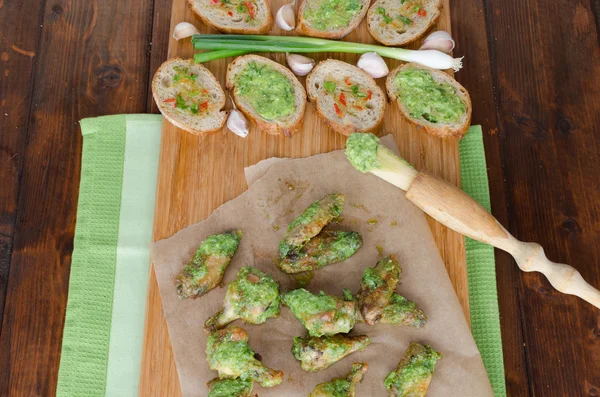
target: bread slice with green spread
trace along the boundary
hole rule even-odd
[[[196,64],[191,60],[185,60],[177,58],[164,62],[157,71],[152,80],[152,90],[154,99],[160,111],[166,119],[176,126],[196,135],[203,135],[218,131],[223,127],[227,118],[227,112],[222,111],[226,101],[224,91],[212,73],[202,65]]]
[[[247,118],[261,129],[269,134],[290,136],[298,130],[302,123],[306,106],[306,93],[302,85],[290,70],[278,63],[262,56],[254,55],[245,55],[237,58],[228,66],[226,78],[226,86],[228,90],[233,90],[233,98],[238,108],[245,114]]]
[[[338,39],[344,37],[356,28],[360,23],[367,13],[370,4],[370,0],[304,0],[300,6],[298,14],[298,18],[296,30],[300,34],[308,36],[332,39]]]
[[[386,104],[385,94],[377,85],[374,79],[364,71],[348,63],[336,60],[329,59],[318,64],[308,76],[306,82],[308,95],[311,102],[315,102],[318,113],[333,130],[344,135],[349,135],[354,132],[376,132],[383,121]]]
[[[396,101],[404,117],[430,134],[443,138],[450,137],[461,139],[466,133],[470,125],[472,110],[472,104],[467,90],[454,79],[444,72],[413,63],[408,63],[397,68],[388,75],[386,82],[388,95],[392,101]]]
[[[273,25],[273,17],[267,0],[187,0],[191,9],[204,23],[223,33],[252,34],[262,34],[269,33]]]
[[[372,36],[379,42],[385,45],[392,46],[402,46],[411,43],[424,35],[437,21],[440,15],[442,5],[440,0],[376,0],[368,11],[367,20],[368,29]]]

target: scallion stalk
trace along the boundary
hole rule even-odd
[[[362,54],[368,52],[374,52],[384,57],[410,62],[415,62],[436,69],[453,69],[458,72],[462,67],[462,58],[454,58],[442,52],[435,50],[426,50],[420,51],[366,44],[331,40],[308,37],[285,36],[247,35],[197,34],[192,37],[194,48],[198,50],[212,50],[204,53],[197,54],[195,58],[197,63],[229,56],[234,56],[249,52],[276,52],[299,53],[333,52],[356,53]]]

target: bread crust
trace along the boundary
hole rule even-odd
[[[308,98],[310,102],[316,102],[315,107],[320,118],[334,131],[346,136],[358,131],[363,132],[377,132],[382,126],[384,119],[386,104],[385,100],[383,101],[381,110],[375,123],[371,128],[358,130],[356,126],[352,125],[344,124],[334,121],[327,116],[320,105],[318,93],[310,89],[309,84],[319,71],[320,68],[327,66],[328,62],[335,62],[346,63],[342,61],[329,59],[319,63],[309,74],[306,79]],[[361,74],[365,78],[371,83],[373,84],[373,89],[378,91],[383,98],[385,98],[385,94],[370,75],[362,70],[350,64],[346,64],[353,68],[353,73]]]
[[[443,7],[441,0],[436,0],[436,7],[437,11],[429,21],[429,22],[424,28],[417,31],[410,35],[408,35],[401,40],[387,40],[374,29],[369,22],[373,13],[380,4],[380,0],[376,0],[370,7],[367,14],[367,28],[372,37],[378,42],[387,46],[405,46],[410,44],[423,37],[438,21]]]
[[[299,8],[298,13],[297,22],[295,30],[299,35],[330,39],[340,39],[352,32],[360,24],[367,14],[369,6],[369,0],[360,0],[363,4],[363,8],[356,18],[354,20],[347,28],[329,31],[318,30],[311,27],[304,17],[304,9],[308,0],[303,0]]]
[[[423,130],[431,135],[443,138],[454,138],[458,140],[462,139],[469,129],[472,115],[472,103],[468,92],[463,86],[445,72],[414,63],[407,63],[396,68],[389,74],[386,80],[386,88],[390,101],[396,101],[401,112],[404,118],[412,124]],[[432,73],[436,81],[443,80],[447,82],[457,89],[462,94],[466,107],[466,119],[460,124],[455,126],[447,124],[440,125],[428,122],[427,120],[416,119],[412,118],[404,105],[397,98],[393,81],[397,73],[407,68],[412,68],[426,70]]]
[[[221,25],[216,24],[203,14],[199,6],[196,4],[198,0],[187,0],[188,5],[192,12],[205,24],[222,33],[241,34],[266,34],[270,32],[274,24],[274,21],[269,4],[269,1],[264,1],[264,4],[267,10],[267,17],[264,22],[264,23],[255,28],[240,28]]]
[[[219,82],[211,72],[205,67],[199,64],[193,63],[193,60],[185,60],[181,58],[174,58],[166,61],[159,67],[153,78],[151,86],[154,100],[162,115],[166,119],[172,124],[179,128],[195,135],[204,136],[213,134],[217,132],[221,131],[227,120],[228,112],[223,110],[226,101],[225,98],[225,94]],[[215,86],[221,90],[222,96],[222,100],[216,104],[220,112],[224,112],[224,116],[218,126],[212,129],[204,130],[198,130],[186,124],[182,121],[171,116],[166,110],[166,106],[160,99],[158,95],[160,88],[160,76],[164,70],[172,65],[173,63],[182,62],[190,62],[194,68],[197,68],[214,82]]]
[[[238,109],[255,125],[262,131],[272,135],[282,135],[290,137],[302,127],[306,106],[306,92],[304,88],[293,73],[286,67],[268,58],[256,55],[251,54],[238,57],[228,65],[226,76],[226,89],[233,92],[233,99]],[[249,109],[243,101],[238,96],[236,92],[234,79],[236,74],[235,68],[242,63],[252,61],[267,64],[279,71],[292,82],[295,90],[299,90],[304,100],[299,103],[300,108],[296,109],[295,117],[291,122],[286,124],[265,120],[256,113]]]

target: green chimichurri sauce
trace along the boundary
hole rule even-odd
[[[352,133],[347,141],[345,153],[349,161],[358,171],[367,172],[380,167],[380,165],[377,160],[377,153],[379,145],[379,138],[373,134],[367,133]]]
[[[359,0],[314,0],[309,2],[306,7],[304,13],[304,17],[309,24],[314,28],[320,30],[330,30],[348,27],[352,19],[361,11],[362,5]]]

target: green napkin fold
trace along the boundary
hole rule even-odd
[[[58,397],[137,396],[143,336],[145,308],[150,258],[148,246],[151,242],[162,120],[159,115],[117,115],[81,120],[83,140],[81,177],[76,229],[69,287],[69,292],[57,389]]]
[[[496,397],[506,397],[506,390],[502,346],[496,279],[494,247],[465,237],[466,257],[468,278],[469,298],[472,333],[480,352]],[[472,126],[467,134],[459,143],[462,189],[482,205],[490,213],[490,202],[487,169],[481,126]]]

